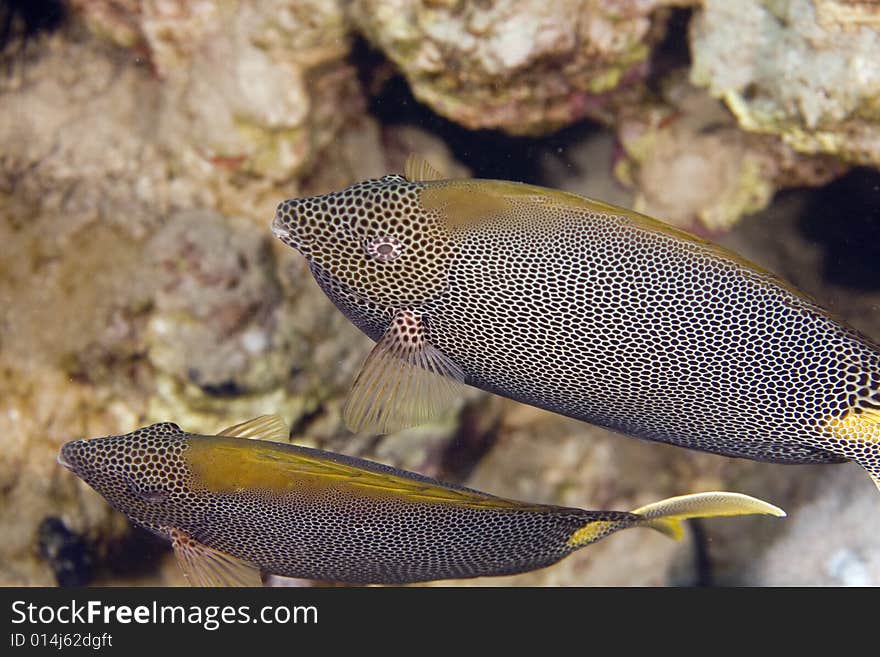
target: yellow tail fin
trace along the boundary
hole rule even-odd
[[[764,514],[783,517],[787,514],[780,508],[756,498],[743,494],[719,491],[713,491],[668,498],[633,510],[631,513],[645,517],[640,525],[655,529],[678,541],[683,537],[683,530],[680,521],[690,518]]]

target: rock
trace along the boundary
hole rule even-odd
[[[345,61],[350,45],[341,4],[335,1],[236,0],[210,1],[117,2],[113,0],[74,0],[72,4],[92,31],[130,50],[128,58],[144,64],[144,72],[160,82],[145,114],[155,125],[157,140],[172,157],[176,174],[199,187],[199,204],[232,215],[263,218],[271,215],[284,187],[288,188],[313,167],[316,158],[364,108],[354,69]]]
[[[297,360],[294,356],[296,336],[291,317],[281,315],[282,298],[268,235],[259,235],[247,222],[230,220],[210,211],[185,211],[170,216],[166,224],[152,237],[147,246],[147,256],[152,266],[149,276],[154,280],[157,288],[146,337],[150,360],[157,369],[197,386],[210,395],[230,397],[261,392],[279,387],[286,380],[289,369]]]
[[[748,586],[877,586],[880,582],[880,557],[876,548],[876,540],[880,530],[880,516],[877,512],[877,489],[855,463],[829,469],[817,478],[810,495],[786,520],[787,529],[760,552],[747,560],[740,554],[734,559],[716,557],[725,567],[718,569],[718,584]]]
[[[470,129],[495,128],[517,135],[547,133],[583,118],[601,116],[614,93],[645,78],[650,48],[662,38],[667,16],[664,5],[685,3],[650,0],[641,2],[584,0],[472,3],[426,0],[357,0],[350,5],[351,18],[366,37],[403,71],[416,97],[437,112]]]
[[[544,153],[541,158],[539,169],[542,175],[541,184],[552,188],[559,189],[627,208],[633,207],[634,199],[634,192],[614,177],[613,170],[620,157],[620,146],[616,137],[610,129],[599,129],[576,138],[554,152]]]
[[[723,99],[745,130],[778,135],[795,150],[807,153],[830,153],[847,162],[880,166],[880,70],[875,63],[880,59],[880,7],[875,3],[854,3],[841,0],[788,0],[781,2],[754,0],[732,3],[721,0],[706,0],[691,23],[692,64],[691,79],[696,85],[708,87],[713,96]]]
[[[633,209],[677,225],[715,233],[730,229],[742,216],[765,208],[779,189],[796,186],[820,186],[847,170],[845,165],[829,155],[802,155],[776,137],[745,132],[738,128],[735,118],[722,104],[701,90],[689,85],[680,71],[664,78],[660,97],[622,108],[617,118],[616,130],[625,154],[615,165],[616,176],[636,190]]]

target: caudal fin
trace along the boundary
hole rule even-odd
[[[676,540],[680,540],[684,534],[680,521],[691,518],[764,514],[783,517],[787,514],[780,508],[756,498],[743,494],[720,491],[708,492],[672,497],[636,509],[631,512],[644,518],[638,525],[652,528]]]

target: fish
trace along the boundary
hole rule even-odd
[[[342,414],[352,432],[388,433],[427,422],[453,406],[464,384],[634,437],[722,455],[785,464],[859,463],[880,489],[880,347],[775,274],[722,247],[643,214],[578,195],[537,186],[501,180],[447,179],[418,155],[407,160],[404,175],[394,174],[353,184],[341,191],[280,202],[271,226],[274,235],[304,256],[318,285],[341,312],[376,343],[355,378]]]
[[[56,460],[94,489],[135,524],[170,540],[177,560],[189,583],[201,586],[259,586],[268,574],[315,580],[363,584],[398,584],[434,580],[513,574],[550,566],[569,554],[624,528],[649,527],[677,539],[683,535],[682,519],[751,514],[786,515],[782,508],[743,494],[714,491],[674,497],[627,512],[588,510],[510,500],[370,461],[289,443],[287,426],[278,415],[264,415],[229,428],[213,436],[185,432],[174,422],[157,423],[123,435],[70,441],[62,446]]]

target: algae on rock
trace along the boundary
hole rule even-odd
[[[713,95],[724,100],[745,130],[778,135],[793,148],[804,153],[830,153],[850,163],[880,166],[880,35],[880,3],[851,3],[844,0],[744,0],[733,4],[724,0],[706,0],[691,23],[692,64],[691,79],[695,84],[707,87]]]
[[[354,22],[370,41],[398,66],[408,80],[416,97],[440,114],[468,128],[499,128],[511,134],[544,134],[584,118],[605,116],[613,93],[645,78],[647,57],[664,32],[668,5],[688,3],[659,0],[640,1],[570,0],[549,3],[542,0],[472,3],[396,0],[355,0],[349,7]]]
[[[739,129],[733,116],[722,104],[701,90],[688,84],[679,71],[662,80],[660,95],[622,109],[618,116],[617,134],[625,155],[615,163],[615,172],[619,179],[635,189],[636,196],[632,207],[638,211],[677,225],[693,228],[696,221],[700,230],[716,233],[728,230],[744,215],[756,212],[767,206],[778,189],[796,186],[816,186],[826,183],[846,170],[846,165],[828,155],[799,153],[775,136],[749,133]]]

